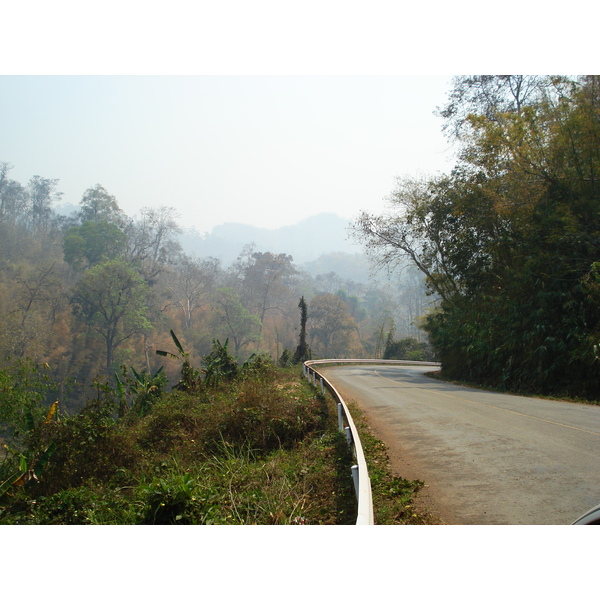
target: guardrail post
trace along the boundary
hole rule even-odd
[[[350,427],[345,427],[345,431],[348,444],[348,445],[352,445],[352,433]]]
[[[321,394],[324,395],[325,393],[325,391],[324,382],[322,378],[320,378]]]
[[[359,486],[359,469],[358,465],[353,465],[351,468],[352,477],[357,498],[358,500]]]
[[[344,431],[343,416],[343,407],[341,403],[337,403],[338,421],[338,428],[340,432]]]

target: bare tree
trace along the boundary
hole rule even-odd
[[[181,315],[184,329],[187,330],[192,328],[196,314],[208,304],[208,296],[213,289],[220,273],[220,262],[213,258],[203,259],[195,258],[183,255],[170,271],[167,277],[165,286],[167,290],[168,300],[164,308],[165,310],[173,308]]]
[[[174,208],[163,206],[159,208],[145,208],[141,210],[139,218],[130,221],[126,229],[128,237],[128,257],[131,262],[139,266],[145,278],[149,282],[155,281],[162,269],[163,264],[167,262],[169,254],[173,255],[180,251],[180,246],[172,237],[181,230],[176,221],[177,213]]]

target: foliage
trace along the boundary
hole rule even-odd
[[[48,440],[47,430],[57,411],[58,400],[50,408],[46,417],[42,422],[36,424],[30,409],[26,410],[28,430],[27,450],[23,453],[14,450],[5,444],[4,446],[6,453],[0,472],[2,476],[0,480],[0,509],[10,503],[12,489],[27,485],[36,482],[56,449],[56,442]],[[18,469],[12,472],[10,471],[14,458],[18,459]],[[8,471],[10,475],[2,482]]]
[[[188,472],[182,475],[176,474],[166,478],[154,478],[150,484],[143,486],[146,508],[142,521],[143,524],[190,524],[190,506],[195,500],[194,495],[194,482]]]
[[[97,383],[97,396],[80,415],[64,416],[49,425],[57,447],[38,483],[30,489],[18,489],[10,505],[0,512],[0,523],[75,524],[348,524],[355,520],[356,502],[349,472],[352,458],[343,435],[336,432],[336,413],[296,374],[275,370],[269,379],[246,378],[230,383],[203,389],[195,395],[178,391],[161,395],[144,416],[119,420],[116,416],[117,393],[105,384]]]
[[[254,353],[241,365],[240,372],[241,376],[245,378],[253,377],[259,379],[263,379],[274,376],[276,372],[275,363],[269,354],[265,353]]]
[[[357,328],[355,320],[351,316],[348,305],[338,296],[331,294],[319,294],[313,298],[310,305],[311,321],[310,332],[311,346],[315,354],[325,357],[345,358],[355,353],[358,346]]]
[[[213,340],[213,349],[202,361],[204,365],[204,382],[210,386],[215,386],[225,381],[232,381],[238,374],[239,369],[237,361],[229,352],[228,348],[229,342],[228,338],[223,345],[219,340]]]
[[[300,322],[301,327],[298,346],[297,347],[293,357],[293,362],[296,364],[310,360],[311,356],[311,352],[307,342],[307,332],[308,308],[304,296],[302,296],[298,306],[300,310],[301,317]]]
[[[161,396],[168,380],[164,372],[164,367],[161,367],[153,374],[143,371],[139,373],[132,367],[129,368],[133,377],[131,377],[127,374],[126,368],[123,365],[121,369],[124,382],[115,374],[118,395],[120,400],[119,405],[119,415],[124,416],[128,410],[132,410],[139,415],[144,415],[150,410],[152,406]],[[131,398],[129,405],[127,402],[126,395]]]
[[[395,342],[391,337],[388,337],[384,350],[383,359],[409,360],[422,361],[431,361],[435,359],[431,349],[428,344],[419,341],[414,338],[406,338]]]
[[[382,322],[391,315],[404,329],[402,335],[424,336],[411,325],[423,311],[421,282],[408,294],[407,280],[373,285],[348,279],[320,267],[314,277],[297,267],[291,255],[256,251],[252,245],[244,248],[233,265],[227,266],[212,258],[197,259],[182,252],[175,238],[179,231],[174,208],[145,208],[131,218],[123,213],[114,196],[98,183],[85,191],[77,211],[67,215],[52,206],[59,197],[58,180],[35,176],[25,186],[10,178],[12,165],[0,161],[0,316],[4,326],[0,334],[0,358],[35,356],[36,362],[52,365],[48,372],[60,392],[62,409],[76,412],[85,405],[85,393],[96,373],[103,372],[112,379],[121,364],[133,365],[137,373],[155,373],[162,365],[154,350],[170,343],[169,329],[177,332],[189,355],[190,372],[180,379],[199,382],[200,371],[191,368],[213,351],[212,340],[229,340],[229,350],[241,364],[254,354],[283,358],[282,349],[298,350],[297,362],[310,357],[308,305],[320,293],[330,293],[342,301],[328,307],[335,312],[341,307],[347,314],[347,325],[331,344],[315,339],[318,353],[333,352],[356,357],[382,354],[377,341]],[[299,327],[296,310],[300,296],[306,305]],[[162,366],[170,380],[176,377],[173,363]],[[134,393],[127,392],[130,405]],[[334,314],[324,320],[334,322]]]
[[[78,213],[79,218],[83,224],[91,222],[96,224],[103,223],[107,223],[114,224],[120,227],[125,220],[123,211],[120,209],[115,197],[109,193],[102,185],[97,184],[91,188],[88,188],[84,193],[80,202],[80,209]]]
[[[172,329],[170,331],[171,337],[178,351],[178,356],[170,352],[161,350],[156,350],[157,355],[171,358],[182,362],[180,377],[179,381],[174,388],[183,391],[195,391],[201,385],[200,372],[192,367],[189,358],[189,353],[185,352],[182,345]]]
[[[424,326],[448,377],[517,391],[597,397],[600,372],[593,350],[600,338],[600,305],[595,286],[594,266],[600,251],[600,208],[597,182],[600,165],[600,78],[593,76],[573,81],[556,77],[487,76],[457,79],[445,117],[458,120],[448,126],[461,144],[458,165],[450,175],[418,180],[401,179],[391,199],[395,216],[361,215],[356,228],[380,263],[392,264],[408,258],[426,275],[429,292],[438,299],[438,307],[425,318]]]
[[[291,363],[292,365],[293,358],[292,354],[290,350],[286,348],[287,349],[284,349],[278,361],[278,365],[283,368],[288,367]]]
[[[104,221],[95,221],[89,220],[78,226],[74,226],[67,230],[64,237],[64,261],[79,272],[107,260],[113,260],[123,255],[126,244],[126,235],[117,224]]]
[[[113,368],[113,357],[115,349],[126,340],[140,333],[151,330],[152,326],[146,317],[148,289],[144,279],[129,265],[118,258],[92,267],[81,277],[73,293],[72,300],[76,314],[95,332],[105,341],[106,371],[109,375]]]
[[[41,420],[48,410],[50,405],[47,399],[56,391],[56,386],[49,375],[47,365],[43,365],[41,368],[30,360],[7,361],[10,368],[0,369],[0,436],[11,436],[17,442],[32,429],[31,424]]]
[[[260,318],[243,305],[240,295],[234,288],[229,287],[219,289],[217,294],[218,316],[218,321],[219,325],[233,344],[233,350],[236,355],[239,355],[241,350],[246,346],[260,341],[262,325]]]

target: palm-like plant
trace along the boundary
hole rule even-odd
[[[189,359],[189,353],[185,352],[180,342],[172,329],[169,331],[178,351],[178,354],[162,350],[156,350],[156,354],[162,356],[182,361],[182,365],[179,383],[172,388],[184,391],[192,391],[198,388],[201,384],[200,374],[198,370],[194,369],[191,365]]]

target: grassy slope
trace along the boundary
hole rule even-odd
[[[129,415],[115,420],[110,402],[98,403],[72,417],[64,417],[43,432],[57,442],[57,450],[38,482],[14,491],[0,517],[0,523],[11,524],[353,524],[357,510],[350,473],[352,461],[344,436],[338,432],[334,401],[320,396],[292,370],[276,370],[263,377],[253,378],[190,394],[175,392],[163,395],[144,417]],[[412,512],[412,497],[421,484],[395,478],[388,472],[384,446],[369,433],[358,418],[373,485],[376,522],[383,524],[425,522]]]

